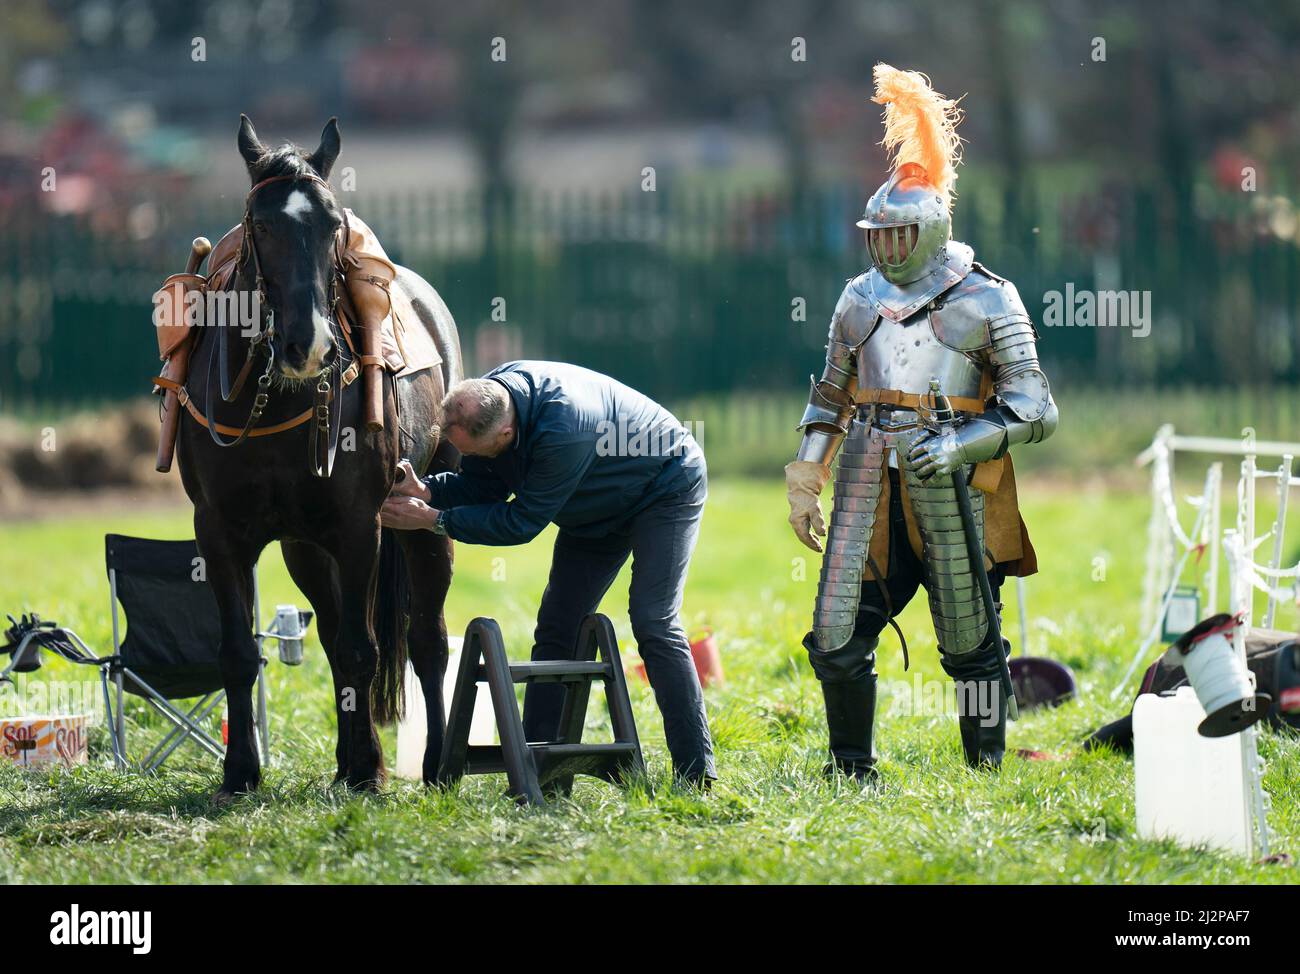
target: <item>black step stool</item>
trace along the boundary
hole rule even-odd
[[[580,625],[573,660],[509,663],[499,625],[491,618],[478,617],[467,626],[437,780],[440,785],[450,785],[466,774],[507,773],[510,794],[521,802],[541,806],[548,794],[569,794],[575,774],[585,774],[620,784],[629,774],[644,772],[644,763],[613,626],[606,616],[593,612]],[[558,741],[527,742],[514,689],[514,683],[560,683],[566,688]],[[581,743],[592,680],[603,680],[615,739],[611,744],[585,744]],[[488,746],[468,744],[479,681],[488,683],[501,744]]]

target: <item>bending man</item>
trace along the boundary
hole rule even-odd
[[[515,545],[531,541],[551,522],[558,526],[551,571],[538,614],[533,660],[571,659],[581,619],[596,609],[630,554],[633,560],[629,607],[632,630],[664,721],[665,735],[677,777],[700,785],[717,777],[702,693],[679,614],[689,561],[696,542],[707,491],[706,459],[690,433],[656,402],[606,376],[568,364],[519,360],[453,386],[443,401],[445,435],[464,455],[460,473],[440,473],[420,482],[408,462],[382,513],[384,525],[404,529],[427,528],[470,544]],[[544,684],[526,688],[523,722],[529,741],[554,740],[558,734],[563,688]]]

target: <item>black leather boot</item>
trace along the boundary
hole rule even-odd
[[[996,653],[1009,650],[1009,643],[1000,647],[986,647],[961,657],[942,656],[941,660],[944,670],[955,680],[960,735],[966,763],[972,768],[999,769],[1005,752],[1007,701],[1001,679],[1001,664]]]
[[[840,771],[863,784],[874,783],[878,778],[872,746],[872,736],[876,698],[877,676],[873,673],[849,682],[827,682],[822,684],[829,734],[830,762],[823,771],[829,777]]]

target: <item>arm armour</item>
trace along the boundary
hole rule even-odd
[[[1015,288],[1010,283],[996,279],[998,283],[981,294],[981,301],[991,313],[987,315],[989,344],[983,353],[991,373],[996,402],[992,408],[964,423],[958,434],[964,456],[970,462],[1001,458],[1011,445],[1040,442],[1053,434],[1058,422],[1058,410],[1052,398],[1048,381],[1038,362],[1036,332]]]
[[[796,459],[814,461],[829,466],[847,433],[856,407],[855,398],[857,383],[856,348],[860,341],[854,341],[855,335],[849,333],[859,314],[861,302],[854,297],[851,283],[841,295],[830,325],[823,376],[819,379],[812,376],[809,402],[797,427],[805,434]]]
[[[997,459],[1018,443],[1038,443],[1053,435],[1057,427],[1057,408],[1037,353],[1037,333],[1014,285],[979,268],[983,280],[964,294],[960,307],[956,302],[941,316],[948,320],[942,340],[950,344],[954,333],[971,338],[970,347],[983,346],[978,352],[992,376],[995,404],[981,415],[970,417],[957,431],[957,448],[968,464]],[[988,330],[976,340],[968,333]]]

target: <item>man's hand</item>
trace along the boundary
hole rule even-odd
[[[809,548],[819,553],[824,550],[819,538],[826,535],[826,526],[819,502],[819,496],[830,476],[829,469],[820,463],[796,460],[785,467],[788,500],[790,508],[789,522],[800,541]]]
[[[927,481],[933,477],[951,475],[957,468],[970,461],[966,456],[960,437],[957,432],[949,432],[939,435],[932,432],[923,435],[914,440],[906,458],[906,462],[922,481]]]
[[[390,492],[390,498],[403,497],[409,497],[416,498],[428,504],[432,502],[432,494],[428,487],[422,482],[408,459],[401,459],[397,467],[397,479]]]
[[[401,530],[432,530],[440,512],[414,496],[389,496],[380,510],[381,524],[385,527]]]

